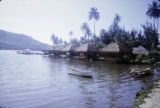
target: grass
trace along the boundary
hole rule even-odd
[[[160,75],[157,79],[157,82],[160,81]]]
[[[143,104],[145,99],[146,98],[147,98],[149,93],[151,93],[152,89],[156,87],[155,86],[158,84],[154,83],[145,90],[140,90],[138,93],[137,91],[135,103],[133,104],[133,108],[139,108],[139,105]],[[156,82],[160,81],[160,76],[159,76],[155,82]]]
[[[151,91],[153,88],[154,87],[150,87],[148,88],[146,89],[148,90],[142,90],[138,92],[137,91],[136,99],[135,104],[134,102],[133,108],[139,108],[139,104],[140,105],[144,103],[144,99],[147,98],[149,93],[151,93]]]

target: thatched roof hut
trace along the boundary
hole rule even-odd
[[[71,52],[75,51],[78,46],[79,45],[71,44],[67,46],[62,49],[63,52]]]
[[[48,49],[47,50],[43,50],[44,54],[53,54],[55,49],[53,48],[56,48],[50,45]]]
[[[97,52],[98,51],[93,43],[87,43],[85,44],[84,44],[79,47],[74,51],[77,52],[84,52],[82,53],[89,52]]]
[[[61,52],[63,50],[64,46],[53,46],[52,49],[54,52]]]
[[[142,46],[138,46],[140,47],[134,47],[132,51],[133,54],[140,55],[145,54],[143,55],[148,55],[149,52]]]
[[[112,43],[114,42],[111,43],[107,45],[101,49],[100,48],[100,52],[102,52],[109,53],[107,52],[111,53],[109,52],[114,53],[119,53],[120,52],[120,48],[118,44],[119,43]]]
[[[126,48],[123,46],[115,42],[111,42],[111,43],[107,45],[101,49],[100,48],[100,52],[105,53],[128,53],[131,51],[127,48]]]

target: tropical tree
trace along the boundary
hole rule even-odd
[[[102,42],[103,43],[107,45],[108,44],[112,41],[111,37],[105,29],[101,29],[100,34],[100,39]]]
[[[110,36],[111,36],[113,41],[117,42],[118,37],[120,33],[121,32],[122,33],[120,30],[122,29],[119,27],[119,23],[121,19],[119,15],[117,13],[114,18],[113,22],[108,31]]]
[[[88,36],[88,39],[91,35],[91,32],[87,23],[83,23],[81,27],[81,29],[84,34],[85,40]]]
[[[71,41],[73,35],[73,31],[71,31],[69,32],[70,38]]]
[[[74,38],[70,40],[71,45],[72,44],[79,45],[79,43],[77,39],[75,38]]]
[[[54,46],[55,44],[55,46],[58,45],[62,45],[63,44],[63,40],[61,38],[59,39],[54,33],[51,37],[51,40]]]
[[[63,42],[63,41],[60,37],[59,41],[59,45],[60,43],[62,46]]]
[[[121,20],[121,18],[117,13],[114,18],[113,23],[111,26],[112,29],[114,33],[114,37],[113,35],[114,39],[114,41],[117,41],[117,37],[119,34],[120,26],[119,28],[119,23]]]
[[[145,37],[142,33],[142,31],[139,31],[135,29],[132,29],[129,34],[129,43],[132,49],[134,47],[142,46],[146,48],[146,43],[147,45],[146,41],[146,38]]]
[[[97,8],[93,7],[90,9],[89,16],[89,20],[92,20],[93,18],[94,24],[94,37],[96,35],[95,32],[95,22],[99,20],[100,16],[100,15]]]
[[[158,37],[157,33],[159,26],[160,11],[160,3],[159,5],[157,1],[153,1],[152,4],[150,4],[148,5],[148,9],[146,13],[148,17],[151,17],[149,18],[153,19],[153,30],[152,37],[153,35],[152,40],[152,49],[153,51],[156,47],[156,38]],[[156,25],[157,22],[157,27]]]
[[[81,36],[79,42],[79,44],[83,44],[86,43],[86,38],[83,36]]]
[[[114,26],[117,27],[119,26],[119,22],[121,21],[121,17],[117,14],[116,13],[114,20]]]
[[[147,23],[141,27],[143,27],[144,36],[146,41],[145,45],[148,50],[153,50],[154,49],[157,44],[158,46],[158,39],[157,35],[158,37],[158,32],[154,30],[154,28],[152,24],[148,23]]]
[[[160,5],[157,1],[153,1],[151,5],[150,3],[148,6],[148,9],[146,13],[148,17],[151,17],[149,18],[153,19],[153,25],[154,29],[157,29],[158,30],[159,23],[160,13]],[[157,22],[157,27],[156,25]]]
[[[56,37],[54,33],[51,37],[51,42],[52,40],[53,45],[57,45],[58,44],[58,40],[59,40],[57,36]]]
[[[67,45],[68,44],[67,41],[64,41],[64,45]]]
[[[118,37],[116,33],[116,37],[114,38],[114,42],[115,41],[120,44],[128,48],[131,48],[131,44],[130,35],[128,31],[127,31],[123,28],[119,28],[118,31]]]

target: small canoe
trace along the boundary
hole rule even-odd
[[[130,74],[136,77],[142,77],[146,76],[151,75],[153,74],[151,70],[151,68],[133,68],[132,70],[131,68]]]
[[[72,75],[79,76],[79,77],[92,78],[92,76],[90,72],[81,72],[75,69],[70,69],[73,71],[68,73],[70,75]]]

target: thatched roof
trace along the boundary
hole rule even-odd
[[[67,52],[71,51],[75,51],[78,46],[78,45],[71,44],[69,45],[62,49],[64,50],[61,51]]]
[[[124,46],[119,44],[115,42],[111,42],[111,43],[107,45],[101,49],[100,48],[100,52],[107,53],[128,53],[131,51],[129,49]]]
[[[143,54],[148,55],[149,52],[142,46],[138,46],[140,47],[134,47],[132,51],[133,54],[140,54],[138,55]]]
[[[100,52],[105,52],[108,53],[106,52],[113,53],[119,53],[120,52],[120,48],[118,44],[118,43],[111,42],[111,43],[107,45],[101,49],[100,48]]]
[[[78,52],[92,52],[99,51],[94,47],[96,46],[92,43],[88,43],[84,44],[79,47],[74,51]]]
[[[63,46],[54,46],[52,47],[53,51],[63,51],[61,50],[65,47]]]

